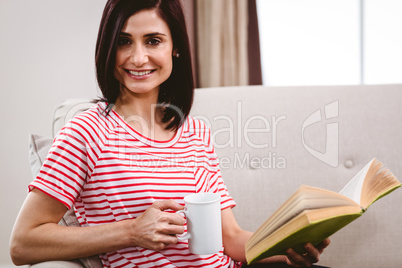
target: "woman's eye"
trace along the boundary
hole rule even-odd
[[[130,45],[131,43],[131,41],[129,39],[125,38],[119,38],[118,41],[118,46],[123,46]]]
[[[156,46],[160,44],[161,42],[160,40],[156,38],[151,38],[153,39],[149,39],[147,43],[148,44],[152,46]]]

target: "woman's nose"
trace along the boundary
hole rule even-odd
[[[131,60],[135,66],[140,67],[147,62],[148,62],[148,55],[147,51],[144,47],[140,46],[137,46],[133,48],[131,54]]]

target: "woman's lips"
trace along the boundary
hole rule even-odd
[[[139,71],[129,70],[125,69],[125,71],[128,75],[130,77],[134,79],[140,80],[143,79],[149,78],[155,70],[149,70]]]

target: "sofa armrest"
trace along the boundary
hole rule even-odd
[[[52,261],[44,262],[28,266],[28,267],[33,268],[80,268],[85,267],[77,260],[72,260],[70,261]]]

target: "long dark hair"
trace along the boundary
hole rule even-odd
[[[115,67],[117,44],[120,33],[123,26],[127,19],[132,15],[141,10],[148,9],[154,9],[163,20],[168,24],[172,36],[174,49],[179,53],[180,57],[173,57],[173,68],[170,76],[160,87],[158,102],[163,108],[164,115],[162,121],[165,123],[169,122],[167,129],[176,129],[181,126],[191,109],[194,91],[194,84],[190,50],[186,26],[182,8],[180,0],[109,0],[106,4],[101,21],[97,40],[95,62],[96,60],[96,70],[98,83],[103,95],[103,100],[109,104],[108,109],[114,104],[120,93],[120,83],[115,76]]]

